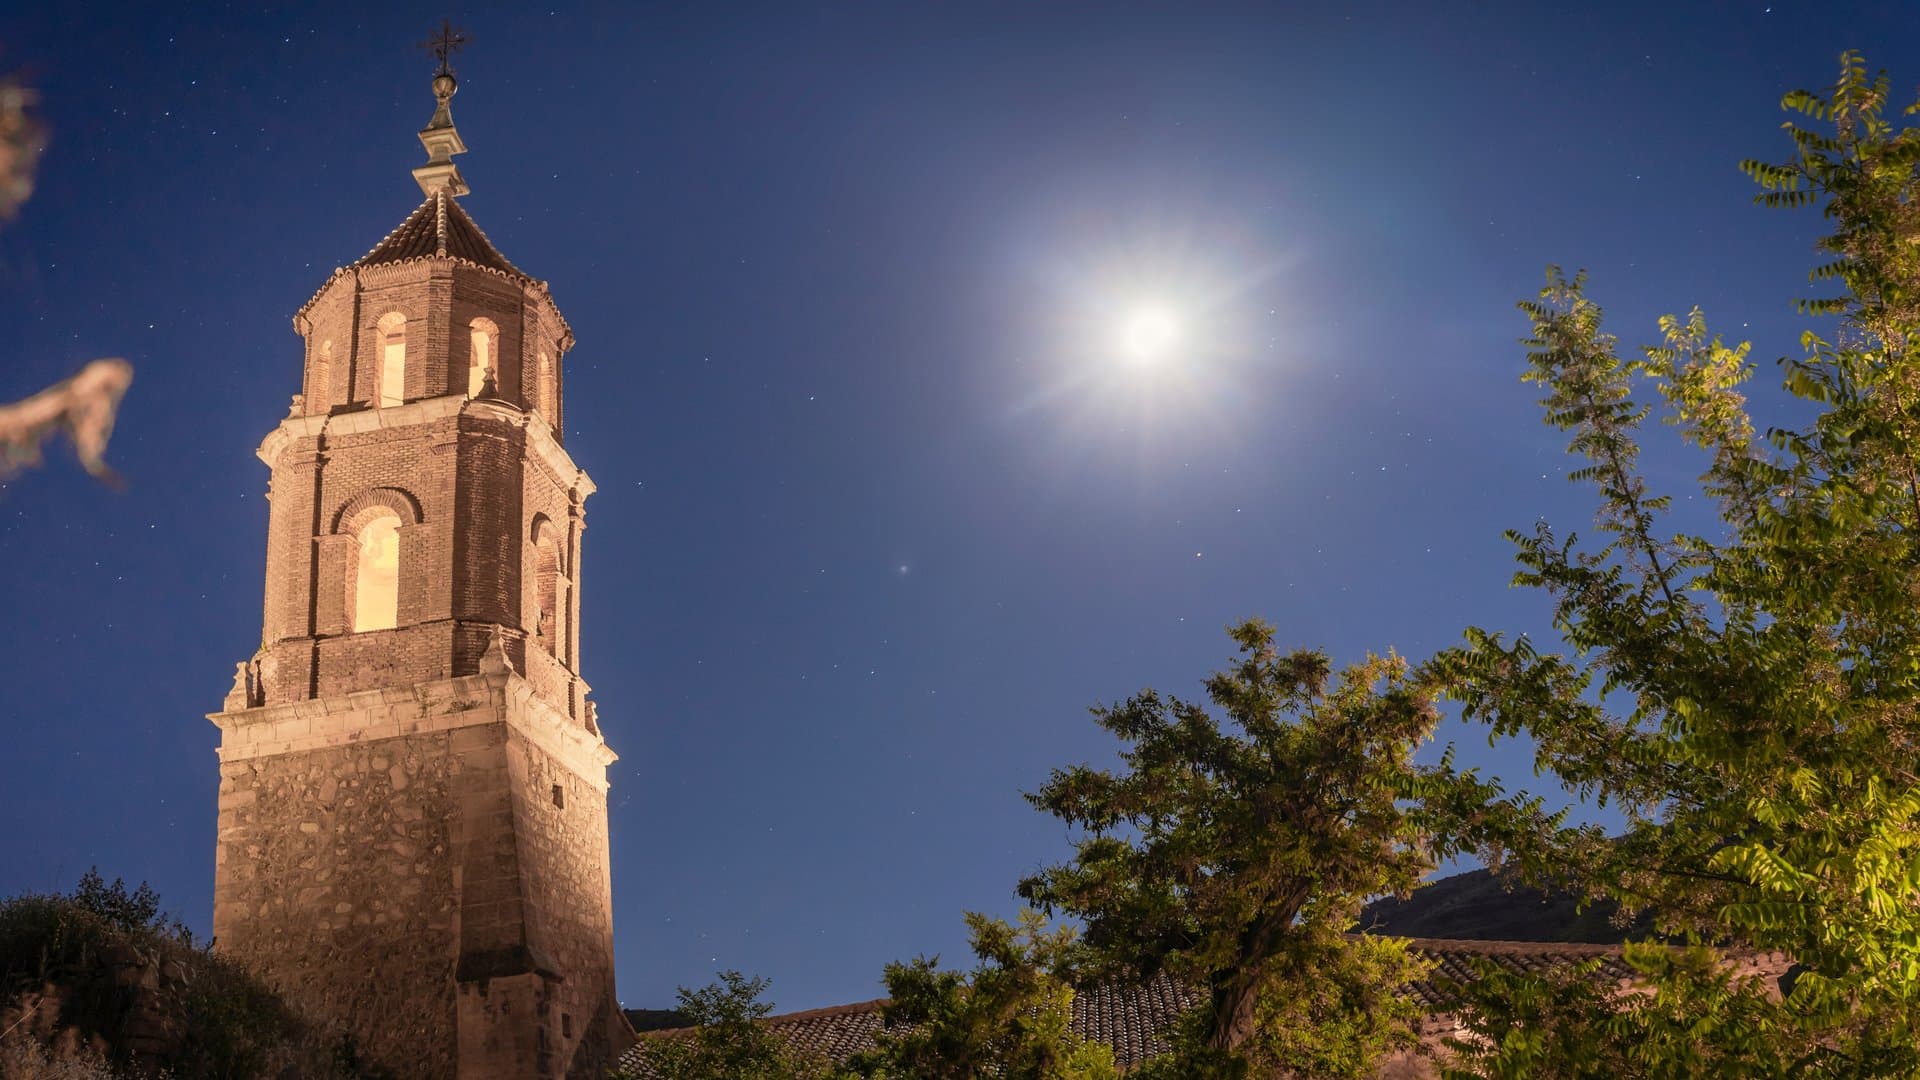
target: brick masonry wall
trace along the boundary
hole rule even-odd
[[[371,424],[393,409],[348,416],[369,430],[329,420],[320,434],[294,438],[276,457],[270,496],[267,599],[262,636],[274,670],[261,673],[268,703],[312,696],[454,674],[446,629],[420,625],[448,619],[454,613],[448,575],[439,569],[452,563],[459,417],[446,416],[394,428]],[[377,666],[342,658],[326,642],[350,631],[350,574],[358,549],[352,536],[335,536],[342,513],[357,498],[383,489],[397,492],[419,507],[419,524],[404,520],[401,535],[401,629],[388,634],[389,663]],[[371,655],[364,645],[349,651]]]
[[[510,417],[472,411],[461,416],[454,507],[455,534],[452,555],[453,606],[456,617],[482,623],[521,626],[519,607],[523,540],[521,461],[524,451],[524,429],[517,425],[518,413]]]
[[[493,624],[531,635],[536,608],[527,585],[532,515],[545,514],[567,541],[569,572],[576,582],[579,506],[573,502],[577,472],[553,438],[545,455],[528,452],[545,421],[525,411],[549,391],[558,412],[560,355],[572,338],[543,288],[450,259],[427,259],[338,272],[294,322],[307,344],[304,416],[287,421],[261,448],[272,471],[267,574],[259,680],[265,704],[472,672]],[[420,508],[419,522],[401,529],[400,627],[373,641],[351,642],[351,580],[358,547],[340,519],[342,509],[380,488],[398,491]],[[406,316],[408,396],[429,395],[399,407],[368,409],[378,381],[379,318],[396,310]],[[542,685],[577,718],[586,692],[577,679],[577,586],[565,583],[556,641],[542,644],[567,673],[558,681],[543,676]],[[484,315],[498,325],[502,402],[465,400],[471,320]],[[548,353],[547,387],[524,385],[542,374],[537,356]],[[536,459],[554,457],[562,463],[559,473]],[[456,626],[426,626],[452,618]]]
[[[571,332],[544,288],[454,259],[422,259],[414,261],[338,271],[295,319],[295,328],[305,341],[302,415],[321,415],[375,401],[382,338],[377,323],[391,311],[406,316],[407,400],[466,393],[473,319],[486,317],[499,327],[497,378],[501,398],[530,411],[538,411],[559,434],[563,354],[572,346]],[[543,351],[549,360],[544,376],[538,358]]]
[[[305,316],[312,329],[304,335],[307,363],[303,387],[302,413],[307,415],[323,414],[351,400],[350,388],[354,385],[358,340],[355,323],[356,289],[329,284]]]
[[[404,682],[453,677],[454,637],[458,626],[450,619],[389,630],[348,634],[315,642],[309,647],[302,643],[295,646],[296,650],[309,648],[316,662],[315,680],[320,698]]]
[[[498,397],[524,407],[531,401],[531,385],[524,382],[518,358],[523,349],[524,326],[530,315],[524,286],[497,274],[456,263],[453,272],[450,320],[450,367],[458,375],[456,392],[464,392],[472,358],[472,323],[481,317],[491,320],[499,330],[494,359]]]
[[[520,667],[536,687],[578,720],[585,689],[578,680],[578,561],[575,537],[584,523],[584,508],[573,502],[567,485],[533,455],[524,455],[521,461],[523,501],[520,535],[523,539],[520,566],[519,625],[528,637],[526,662]],[[553,535],[559,563],[559,578],[554,589],[558,610],[552,640],[536,643],[534,623],[538,610],[536,550],[530,538],[537,518],[544,518]]]
[[[498,404],[443,397],[406,406],[305,422],[324,431],[294,434],[275,451],[261,678],[267,704],[473,672],[495,623],[531,638],[537,609],[531,533],[536,516],[546,517],[561,553],[560,616],[545,650],[562,670],[557,682],[542,677],[542,687],[577,717],[584,688],[577,684],[579,540],[585,517],[567,480],[527,447],[537,436],[518,411]],[[418,506],[419,521],[401,528],[400,627],[370,634],[351,634],[351,576],[358,549],[346,515],[371,493],[388,493],[385,501]]]

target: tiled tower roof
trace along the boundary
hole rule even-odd
[[[377,245],[352,265],[360,267],[403,262],[418,258],[453,257],[532,281],[531,277],[520,270],[501,254],[447,190],[442,189],[433,193]]]

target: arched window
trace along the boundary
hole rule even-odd
[[[377,405],[381,407],[396,406],[405,403],[406,317],[400,312],[390,312],[379,319],[378,326],[378,344],[379,348]]]
[[[488,373],[492,372],[497,387],[499,377],[497,369],[498,360],[497,356],[499,333],[497,325],[490,319],[482,317],[473,319],[470,325],[470,352],[467,395],[478,398],[486,381]]]
[[[358,553],[352,609],[352,630],[356,632],[390,629],[397,626],[399,565],[399,544],[398,531],[402,523],[399,515],[390,509],[383,508],[363,522],[357,531]]]
[[[313,368],[306,396],[307,405],[311,408],[317,405],[322,412],[332,404],[332,357],[333,343],[331,339],[325,339],[315,349]]]
[[[543,514],[535,518],[531,532],[534,554],[534,585],[535,609],[532,628],[536,639],[556,658],[560,658],[559,631],[559,591],[560,563],[557,531]]]
[[[547,352],[542,348],[537,354],[537,383],[534,398],[534,407],[550,426],[555,422],[552,407],[553,393],[553,371],[551,361]]]

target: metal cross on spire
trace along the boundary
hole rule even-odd
[[[427,126],[418,135],[429,156],[427,164],[413,170],[414,177],[428,196],[444,193],[457,197],[467,194],[469,189],[451,158],[468,150],[451,121],[450,101],[457,89],[457,82],[449,62],[450,56],[469,42],[467,35],[452,26],[450,20],[444,20],[437,36],[419,44],[421,48],[431,51],[438,60],[438,68],[432,84],[437,106]]]
[[[438,62],[437,76],[453,76],[453,71],[449,63],[450,56],[464,47],[470,40],[465,33],[452,27],[450,20],[443,18],[443,24],[436,36],[420,43],[418,47],[433,52]]]

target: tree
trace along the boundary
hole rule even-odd
[[[16,76],[0,76],[0,220],[10,218],[31,194],[38,157],[44,150],[46,139],[45,127],[38,119],[33,108],[37,100],[37,93],[21,84]]]
[[[1748,344],[1725,346],[1699,313],[1660,320],[1663,342],[1626,362],[1580,278],[1553,272],[1538,299],[1522,304],[1532,324],[1526,378],[1543,387],[1547,422],[1570,433],[1569,451],[1587,462],[1572,478],[1596,489],[1598,544],[1559,539],[1548,526],[1510,536],[1518,548],[1519,582],[1551,596],[1562,654],[1479,630],[1428,666],[1428,675],[1499,736],[1531,735],[1541,771],[1627,816],[1625,834],[1607,839],[1593,830],[1548,831],[1514,852],[1532,876],[1649,913],[1657,934],[1693,948],[1631,947],[1650,993],[1596,997],[1605,1020],[1575,1025],[1537,1004],[1554,989],[1526,976],[1476,990],[1458,1075],[1552,1075],[1569,1061],[1605,1062],[1608,1076],[1908,1076],[1920,1071],[1920,560],[1920,131],[1887,120],[1890,83],[1849,52],[1833,88],[1787,95],[1783,106],[1820,126],[1787,125],[1795,155],[1784,164],[1743,163],[1769,207],[1819,207],[1832,229],[1811,279],[1837,287],[1833,296],[1799,303],[1804,316],[1836,319],[1832,329],[1805,331],[1802,357],[1782,361],[1785,389],[1814,414],[1811,423],[1758,436],[1740,387],[1753,373]],[[1686,535],[1669,523],[1670,495],[1654,493],[1637,467],[1649,386],[1664,404],[1665,418],[1706,459],[1699,490],[1718,511],[1717,535]],[[1798,963],[1783,1000],[1726,963],[1725,949],[1784,952]]]
[[[638,1075],[661,1080],[822,1080],[830,1074],[827,1063],[795,1050],[763,1023],[773,1006],[759,1000],[769,984],[765,978],[749,978],[734,970],[719,972],[718,981],[698,990],[679,988],[677,1010],[688,1017],[690,1030],[670,1035],[649,1037],[644,1043],[643,1070]],[[636,1075],[622,1071],[616,1077]]]
[[[125,931],[163,930],[171,932],[187,944],[191,944],[191,934],[176,920],[170,922],[162,913],[158,894],[144,880],[130,893],[123,879],[117,877],[109,886],[96,868],[92,867],[82,877],[71,898],[75,906],[100,918],[110,925]]]
[[[106,358],[89,361],[78,373],[20,401],[0,404],[0,481],[23,468],[40,463],[43,443],[57,434],[67,434],[83,467],[91,475],[117,487],[121,480],[105,461],[105,453],[114,425],[119,404],[132,381],[133,367],[121,358]]]
[[[374,1080],[387,1074],[358,1061],[350,1039],[316,1027],[231,960],[195,944],[183,926],[163,916],[159,897],[144,883],[131,890],[119,878],[109,884],[91,869],[70,894],[24,894],[0,900],[0,1076],[100,1077],[136,1075],[239,1077],[294,1075],[321,1080]]]
[[[119,357],[91,361],[73,376],[18,402],[0,404],[0,481],[41,460],[41,445],[56,433],[68,434],[87,473],[114,485],[120,480],[103,460],[118,406],[132,379],[133,367]],[[37,95],[12,76],[0,76],[0,221],[10,219],[32,193],[37,160],[45,145],[45,128],[33,112]]]
[[[1315,651],[1278,652],[1271,626],[1254,620],[1230,629],[1241,657],[1205,685],[1224,722],[1200,706],[1146,690],[1115,706],[1093,709],[1097,722],[1124,743],[1118,772],[1083,766],[1057,772],[1029,801],[1082,831],[1073,860],[1022,881],[1019,893],[1034,904],[1085,919],[1085,943],[1107,975],[1143,980],[1164,972],[1204,992],[1204,1002],[1183,1027],[1164,1076],[1233,1076],[1287,1069],[1300,1076],[1364,1076],[1382,1053],[1414,1043],[1418,1009],[1400,992],[1425,969],[1398,941],[1347,934],[1367,898],[1412,891],[1435,862],[1489,828],[1549,827],[1536,802],[1501,799],[1494,786],[1442,763],[1423,767],[1412,760],[1440,717],[1426,687],[1414,681],[1400,657],[1371,657],[1334,677],[1329,658]]]
[[[965,914],[973,949],[980,962],[971,973],[939,970],[937,956],[888,966],[884,978],[891,999],[882,1013],[887,1027],[874,1050],[856,1057],[848,1066],[853,1075],[881,1080],[969,1080],[989,1076],[1007,1080],[1118,1080],[1111,1048],[1071,1033],[1073,991],[1069,966],[1074,935],[1069,927],[1048,932],[1038,912],[1024,912],[1017,926],[976,913]]]

